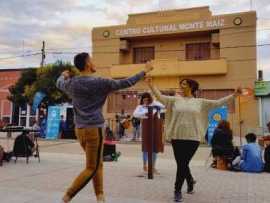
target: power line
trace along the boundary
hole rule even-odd
[[[92,48],[92,46],[86,46],[84,47],[66,47],[52,48],[48,48],[45,50],[52,50],[50,51],[59,50],[72,50],[81,49],[88,48]]]
[[[60,52],[65,54],[80,53],[78,52],[57,51],[60,50],[71,50],[84,49],[88,48],[90,49],[94,47],[92,46],[86,46],[84,47],[72,47],[60,48],[62,47],[56,48],[46,48],[46,50],[50,50],[56,54],[60,54]],[[233,35],[241,33],[257,32],[262,31],[270,31],[270,28],[263,28],[265,29],[260,29],[248,31],[241,31],[229,33],[219,33],[220,36]],[[0,53],[4,54],[11,53],[11,52],[16,53],[21,52],[19,51],[1,51],[0,49]],[[97,46],[100,47],[115,47],[111,45],[103,45],[101,46]],[[11,58],[15,57],[16,58],[21,56],[12,56],[10,57],[0,58],[0,60],[3,59],[7,58]],[[28,50],[24,52],[36,52],[36,50]],[[26,55],[24,56],[28,56],[30,55]]]
[[[53,50],[51,51],[57,50],[55,51],[60,50],[74,50],[78,49],[93,48],[93,46],[81,46],[77,47],[66,47],[50,48],[46,48],[46,50]],[[266,27],[268,28],[256,29],[257,30],[244,31],[246,30],[236,32],[228,33],[224,33],[222,34],[220,33],[218,34],[222,36],[227,35],[231,35],[241,33],[255,32],[260,31],[270,31],[270,27]],[[18,51],[3,51],[6,50],[10,50],[10,48],[6,48],[8,49],[0,49],[0,53],[15,52],[20,52]],[[25,52],[35,52],[38,50],[28,50]],[[107,46],[108,45],[104,45],[102,46],[98,46],[101,47],[112,47],[111,45]],[[270,18],[265,18],[263,19],[270,20]]]
[[[80,47],[66,47],[50,48],[46,48],[46,50],[60,50],[58,49],[65,50],[79,49],[88,48],[92,48],[92,46],[84,46]],[[237,33],[246,32],[256,32],[254,31],[238,31],[240,32],[226,33],[220,35],[229,35]],[[270,30],[270,27],[266,27],[268,28],[256,29],[256,31],[265,31]],[[257,19],[258,21],[263,20],[261,21],[265,20],[269,20],[270,22],[270,18],[264,18],[261,17]],[[0,53],[4,52],[2,51],[4,50],[10,50],[10,48],[4,48],[4,49],[0,49]],[[18,52],[20,51],[10,51],[12,52]],[[25,52],[27,52],[31,51],[29,50],[27,51]],[[14,49],[18,49],[16,48],[11,48]],[[33,50],[33,52],[35,51],[37,50]],[[7,51],[9,52],[11,52],[9,51]]]
[[[51,52],[46,52],[49,54],[77,54],[81,52],[68,52],[58,51],[55,51]]]
[[[26,54],[14,56],[7,57],[1,58],[0,59],[1,60],[13,59],[18,58],[32,56],[40,55],[42,53],[40,52],[38,53]]]
[[[264,44],[250,45],[234,46],[230,46],[215,48],[211,48],[209,49],[218,50],[225,49],[240,48],[244,48],[261,47],[270,46],[270,43],[266,43]],[[0,62],[2,60],[14,59],[15,58],[25,57],[29,56],[42,55],[42,52],[38,52],[38,53],[27,54],[14,56],[2,58],[0,58]],[[77,52],[57,51],[50,51],[45,53],[48,53],[46,54],[63,55],[76,54],[80,53],[79,51]],[[185,51],[185,49],[172,49],[168,50],[163,49],[165,50],[155,50],[156,53],[163,52],[170,52]],[[92,53],[106,54],[110,54],[119,53],[119,51],[93,51]]]
[[[62,55],[67,54],[76,54],[81,52],[79,51],[76,52],[72,51],[56,51],[60,49],[67,50],[77,49],[88,48],[93,48],[93,46],[87,46],[83,47],[76,47],[54,48],[50,48],[45,50],[57,50],[55,51],[46,52],[49,54]],[[7,60],[11,59],[25,57],[38,55],[43,53],[42,52],[37,52],[35,53],[23,54],[15,56],[12,56],[0,58],[0,60]],[[261,47],[268,46],[270,45],[269,43],[264,43],[266,44],[251,45],[235,46],[221,47],[216,49],[219,49],[235,48],[252,47]],[[220,36],[229,35],[235,35],[233,34],[252,32],[261,31],[270,30],[270,28],[263,28],[265,29],[260,29],[248,31],[240,31],[231,33],[227,33],[221,34],[220,32]],[[168,52],[181,51],[185,51],[182,49],[172,49],[170,50],[157,50],[154,52]],[[94,53],[103,53],[105,54],[118,53],[118,51],[94,51]],[[105,47],[113,47],[115,46],[108,45],[104,45],[102,46],[97,46],[98,48]],[[43,60],[45,59],[44,54],[43,55]],[[27,52],[33,52],[29,50],[28,50]]]
[[[261,47],[270,46],[270,43],[266,43],[264,44],[252,45],[248,45],[234,46],[230,46],[214,48],[211,47],[210,49],[215,50],[229,49],[234,48],[244,48]],[[162,49],[164,50],[155,50],[155,53],[164,52],[170,52],[185,51],[185,49],[172,49],[168,50]],[[119,53],[119,51],[94,51],[91,53],[106,54],[110,54]]]

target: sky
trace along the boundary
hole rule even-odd
[[[269,55],[270,51],[270,38],[270,0],[235,0],[233,4],[226,0],[128,0],[117,1],[113,0],[10,0],[0,0],[0,69],[31,67],[36,67],[40,65],[41,57],[40,52],[43,39],[46,43],[46,56],[45,63],[52,63],[57,60],[72,61],[74,54],[82,51],[91,52],[91,31],[92,27],[125,24],[129,15],[127,14],[149,12],[159,10],[188,8],[202,6],[209,6],[213,15],[247,11],[251,9],[257,11],[257,44],[259,45],[257,50],[258,68],[263,70],[265,79],[270,80],[270,59]]]

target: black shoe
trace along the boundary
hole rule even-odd
[[[175,192],[174,195],[174,201],[177,202],[183,202],[183,200],[182,193],[180,192]]]
[[[188,183],[187,193],[189,194],[193,194],[194,192],[194,186],[196,183],[195,179],[194,181],[193,179],[189,185]]]

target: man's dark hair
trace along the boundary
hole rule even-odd
[[[256,142],[256,138],[257,138],[255,134],[253,133],[248,133],[245,137],[247,142],[249,143],[253,143]]]
[[[197,81],[190,79],[182,79],[179,84],[180,84],[184,81],[186,81],[190,88],[191,88],[191,92],[194,97],[196,97],[196,91],[198,91],[199,87],[199,83]]]
[[[84,52],[77,54],[74,58],[74,64],[76,68],[80,71],[83,71],[85,67],[87,58],[89,57],[89,54],[85,52]]]

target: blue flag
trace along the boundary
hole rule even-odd
[[[221,120],[227,120],[228,114],[228,110],[227,106],[224,106],[217,108],[210,111],[208,115],[208,120],[209,124],[208,129],[208,143],[210,146],[212,138],[215,130],[218,124]]]
[[[60,107],[58,106],[49,106],[48,111],[47,121],[46,132],[46,139],[56,139],[58,138],[60,123]]]
[[[32,110],[35,114],[37,108],[38,108],[39,105],[46,95],[45,93],[41,92],[36,92],[34,96],[32,108]]]

